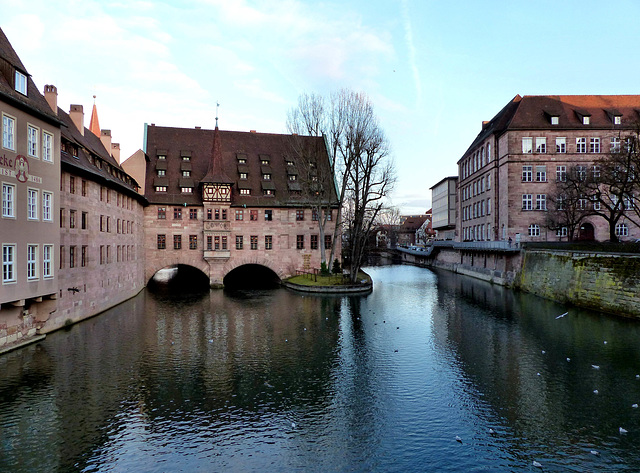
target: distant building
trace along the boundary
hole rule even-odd
[[[337,214],[338,201],[332,177],[326,192],[326,200],[329,210],[321,214],[314,205],[316,198],[310,191],[316,184],[315,180],[330,173],[329,158],[324,138],[245,132],[176,128],[151,125],[146,128],[146,163],[145,194],[150,204],[145,210],[147,280],[160,269],[174,264],[187,264],[199,269],[208,275],[213,286],[222,285],[225,276],[236,268],[246,265],[259,265],[270,269],[280,278],[288,277],[298,270],[320,268],[322,245],[329,256]],[[293,139],[302,146],[315,149],[320,159],[315,163],[294,151]],[[327,218],[324,236],[319,232],[318,219]]]
[[[403,246],[410,246],[416,244],[416,233],[427,219],[427,214],[421,215],[413,215],[401,216],[400,220],[400,224],[397,229],[397,244]]]
[[[459,218],[457,223],[458,239],[475,241],[492,240],[537,241],[567,240],[566,231],[548,229],[546,225],[546,212],[550,205],[548,196],[554,192],[557,180],[562,179],[570,166],[581,166],[585,172],[598,173],[594,162],[620,144],[620,133],[631,129],[640,117],[640,95],[524,96],[517,95],[491,120],[482,124],[482,129],[458,162],[459,170],[458,200]],[[608,224],[602,217],[590,216],[582,223],[578,238],[589,240],[605,240],[609,238]],[[623,216],[615,230],[621,240],[640,237],[639,229]]]
[[[57,252],[59,245],[58,217],[60,176],[60,121],[50,108],[3,32],[0,29],[0,104],[2,144],[0,150],[0,171],[2,210],[0,221],[0,242],[2,254],[2,281],[0,287],[0,347],[31,337],[56,308],[58,292],[57,269]]]
[[[436,234],[432,227],[432,209],[428,209],[425,214],[426,218],[422,225],[416,230],[415,239],[417,245],[424,245],[433,240]]]
[[[446,177],[431,187],[432,195],[432,228],[435,232],[435,239],[440,240],[455,240],[456,231],[457,209],[457,190],[458,176]]]

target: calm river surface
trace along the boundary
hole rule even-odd
[[[199,296],[176,298],[146,292],[98,317],[48,336],[44,342],[0,356],[0,472],[64,471],[109,472],[477,472],[563,471],[640,472],[640,409],[633,406],[640,402],[640,324],[571,308],[464,277],[406,266],[368,268],[375,282],[374,292],[367,297],[307,297],[283,289],[234,293],[215,291]]]

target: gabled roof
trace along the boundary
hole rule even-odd
[[[99,158],[116,170],[131,178],[132,182],[137,185],[136,181],[128,175],[110,154],[103,145],[99,137],[93,134],[90,130],[85,127],[83,135],[79,132],[69,114],[58,108],[58,116],[62,122],[61,132],[62,140],[75,145],[78,149],[78,156],[73,156],[69,153],[62,150],[60,154],[63,167],[68,166],[72,168],[77,172],[91,177],[100,182],[109,183],[111,186],[130,191],[130,195],[135,194],[137,199],[142,199],[142,196],[135,191],[135,187],[109,172],[106,166],[98,167],[90,160],[91,156]]]
[[[202,129],[166,127],[152,125],[148,127],[146,149],[149,160],[147,165],[145,194],[149,202],[159,204],[202,205],[199,183],[204,182],[223,182],[228,179],[232,186],[232,206],[276,207],[283,206],[307,206],[309,201],[297,176],[299,164],[302,158],[293,151],[292,135]],[[327,173],[329,168],[329,158],[323,137],[295,136],[306,145],[313,146],[321,151],[324,157],[319,163],[323,168],[322,172]],[[194,181],[193,193],[181,193],[179,185],[182,174],[183,156],[188,155],[191,166],[190,176]],[[155,192],[154,180],[159,178],[157,171],[159,164],[167,167],[165,172],[167,192]],[[332,185],[330,201],[337,205],[335,190]],[[240,194],[240,189],[250,189],[250,195]],[[273,195],[265,195],[266,190],[274,191]],[[161,155],[167,159],[157,159]]]
[[[4,33],[0,27],[0,99],[29,113],[33,114],[46,121],[59,126],[59,121],[40,92]],[[26,96],[15,90],[14,85],[14,79],[16,69],[27,77],[27,94]]]

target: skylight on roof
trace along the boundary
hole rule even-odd
[[[15,90],[22,94],[26,96],[27,94],[27,76],[17,70],[15,72]]]

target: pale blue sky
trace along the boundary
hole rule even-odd
[[[40,89],[50,82],[58,87],[60,107],[68,111],[70,103],[84,104],[87,127],[95,93],[101,126],[112,130],[114,141],[120,143],[125,158],[142,146],[143,124],[213,128],[216,101],[220,101],[220,129],[285,133],[286,114],[302,92],[328,93],[346,86],[369,95],[390,141],[399,179],[391,201],[405,213],[422,213],[430,207],[430,187],[444,177],[457,174],[456,163],[480,129],[482,120],[491,119],[515,94],[636,94],[640,83],[639,35],[640,1],[432,1],[400,0],[378,1],[350,0],[316,2],[297,0],[192,0],[188,1],[0,0],[0,24]]]

